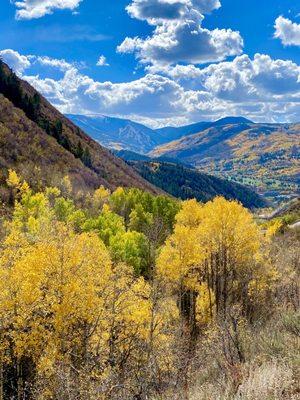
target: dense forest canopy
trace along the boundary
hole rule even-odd
[[[217,196],[222,196],[229,200],[236,200],[240,202],[246,207],[250,209],[265,207],[268,203],[264,198],[248,187],[239,184],[233,181],[230,181],[206,174],[194,169],[172,162],[165,162],[152,160],[151,162],[130,162],[141,176],[156,186],[161,188],[175,197],[185,200],[196,198],[198,201],[205,202],[212,199]]]

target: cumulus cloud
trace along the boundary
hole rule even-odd
[[[64,72],[72,68],[75,64],[70,63],[63,59],[58,59],[45,56],[26,55],[22,55],[16,51],[9,49],[5,49],[0,51],[0,56],[4,62],[6,62],[18,75],[22,76],[25,70],[29,69],[33,65],[38,63],[42,66],[58,69],[63,72]]]
[[[244,115],[257,120],[267,119],[271,121],[290,120],[297,120],[297,111],[300,106],[300,67],[291,61],[275,60],[266,55],[257,54],[253,59],[245,55],[236,58],[231,62],[225,62],[214,64],[202,69],[192,66],[176,66],[169,69],[165,67],[158,73],[149,73],[140,79],[124,83],[99,82],[81,74],[75,67],[67,71],[61,80],[46,79],[42,80],[38,77],[26,77],[30,82],[40,90],[56,105],[64,112],[81,113],[100,113],[125,116],[137,120],[152,121],[152,125],[167,123],[185,120],[189,122],[200,120],[208,120],[227,115]],[[193,89],[185,81],[190,70],[193,74]]]
[[[51,58],[47,56],[40,56],[35,58],[35,60],[39,63],[44,66],[53,67],[51,68],[56,68],[62,71],[66,71],[71,68],[72,68],[72,64],[68,62],[67,62],[63,59],[59,59]]]
[[[226,104],[205,92],[186,90],[178,83],[167,77],[155,74],[148,74],[139,79],[124,83],[98,82],[79,72],[77,68],[73,67],[67,71],[61,79],[45,78],[29,75],[23,77],[45,96],[53,104],[65,113],[72,113],[117,115],[142,121],[151,121],[153,125],[161,125],[164,120],[167,124],[172,121],[188,121],[192,114],[203,115],[212,113],[224,112]]]
[[[197,64],[224,60],[226,57],[241,54],[243,46],[243,40],[239,33],[230,29],[218,29],[210,30],[203,27],[204,14],[220,7],[220,2],[216,0],[134,0],[127,8],[128,12],[132,17],[147,21],[151,25],[155,26],[153,34],[145,39],[138,37],[132,38],[128,37],[122,42],[118,48],[119,53],[134,53],[139,60],[144,63],[155,64],[175,64],[179,62],[184,62]]]
[[[17,6],[16,17],[18,19],[31,19],[40,18],[48,14],[52,14],[56,10],[61,10],[65,9],[74,10],[78,7],[81,0],[18,0],[13,2]]]
[[[240,56],[229,62],[223,62],[216,64],[212,64],[207,67],[201,69],[193,65],[182,65],[157,67],[151,66],[147,69],[152,73],[156,72],[170,77],[186,87],[188,85],[200,90],[205,90],[213,94],[219,98],[235,101],[259,99],[270,99],[274,96],[285,96],[300,92],[300,67],[291,61],[287,60],[273,60],[270,56],[262,54],[256,54],[252,60],[248,55]]]
[[[272,102],[281,101],[295,94],[300,94],[300,67],[291,61],[277,60],[273,60],[269,55],[256,54],[252,60],[246,55],[237,57],[231,62],[225,62],[217,64],[213,64],[202,70],[198,79],[202,86],[208,91],[212,93],[219,98],[237,102],[254,101]]]
[[[280,16],[276,19],[275,24],[275,35],[274,33],[275,38],[277,38],[281,40],[284,46],[300,46],[300,24],[294,23],[289,19]]]
[[[126,9],[130,16],[142,20],[146,20],[150,24],[155,25],[164,20],[172,20],[182,18],[184,18],[185,14],[191,9],[197,10],[202,14],[206,14],[221,7],[220,0],[133,0],[131,4]]]
[[[178,64],[174,66],[164,65],[151,65],[146,67],[146,71],[153,73],[159,73],[170,77],[175,80],[180,81],[192,82],[197,81],[197,78],[200,78],[202,74],[202,70],[194,65],[192,64],[184,65]]]
[[[96,65],[101,67],[104,66],[109,66],[109,62],[108,64],[106,57],[103,55],[101,55],[98,60]]]
[[[145,76],[128,82],[118,83],[97,81],[80,71],[77,65],[64,60],[52,59],[48,57],[22,56],[18,52],[16,57],[10,60],[14,63],[22,57],[33,65],[37,62],[48,67],[59,68],[63,73],[62,78],[56,79],[23,73],[30,65],[23,62],[22,76],[64,113],[103,114],[125,117],[154,126],[171,125],[194,122],[202,120],[212,120],[228,115],[244,115],[256,121],[270,121],[279,122],[298,121],[300,108],[300,66],[290,61],[272,59],[269,55],[257,54],[252,58],[246,55],[239,56],[231,61],[214,64],[201,68],[191,65],[162,66],[158,67],[150,65]]]
[[[22,55],[16,51],[15,51],[11,49],[0,50],[0,55],[1,59],[11,67],[18,75],[22,74],[25,70],[31,66],[31,56],[28,56]]]

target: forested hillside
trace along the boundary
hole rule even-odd
[[[12,217],[2,220],[0,266],[0,399],[67,400],[172,400],[260,400],[264,399],[298,400],[300,391],[298,346],[299,340],[299,232],[282,226],[277,220],[258,225],[251,213],[237,202],[218,197],[204,205],[194,200],[182,202],[163,196],[155,196],[137,189],[116,189],[112,193],[103,187],[82,196],[80,205],[74,201],[70,181],[66,177],[58,187],[48,187],[40,191],[34,191],[10,169],[7,184],[15,206]]]
[[[150,153],[152,157],[164,156],[177,158],[182,161],[188,162],[200,170],[225,178],[229,178],[241,183],[252,186],[257,189],[267,197],[279,201],[288,199],[299,194],[300,150],[299,146],[300,132],[300,124],[254,124],[248,121],[236,124],[227,124],[206,128],[197,133],[159,147]]]
[[[13,168],[20,172],[35,188],[38,183],[49,184],[54,184],[65,175],[69,175],[77,190],[93,189],[102,184],[112,189],[120,185],[126,187],[137,187],[146,189],[153,193],[159,192],[142,178],[124,162],[102,147],[88,136],[54,108],[34,89],[27,82],[20,80],[0,59],[0,164],[1,168],[0,185],[4,186],[8,168]]]
[[[217,196],[223,196],[227,199],[240,201],[244,206],[251,209],[265,207],[267,204],[264,198],[245,186],[232,182],[227,181],[207,174],[202,173],[195,169],[191,169],[181,165],[172,163],[155,161],[149,162],[132,162],[131,164],[137,171],[140,175],[154,185],[161,188],[175,197],[185,200],[194,198],[201,202],[205,202],[210,200]]]

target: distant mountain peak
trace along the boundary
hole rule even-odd
[[[143,125],[127,119],[100,115],[80,115],[70,114],[66,116],[74,122],[78,126],[85,131],[95,140],[106,147],[116,149],[125,149],[140,153],[146,153],[159,144],[156,140],[156,133],[151,129]]]
[[[213,124],[218,125],[234,124],[238,124],[249,123],[253,124],[254,122],[248,119],[243,117],[229,116],[220,119],[214,122],[216,123]]]

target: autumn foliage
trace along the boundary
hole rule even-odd
[[[205,205],[192,200],[181,203],[164,196],[156,197],[136,189],[118,189],[112,193],[102,187],[91,194],[73,196],[71,181],[67,178],[58,186],[35,192],[11,170],[8,182],[15,205],[12,217],[5,222],[5,233],[1,243],[0,270],[0,399],[146,399],[189,398],[194,374],[202,368],[197,362],[199,352],[206,341],[205,351],[214,343],[221,341],[226,360],[224,370],[231,375],[233,391],[239,390],[239,371],[243,369],[247,358],[244,341],[251,326],[268,319],[273,313],[280,274],[270,254],[270,236],[263,233],[251,214],[237,202],[217,198]]]

